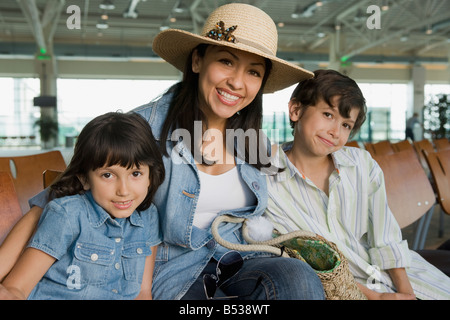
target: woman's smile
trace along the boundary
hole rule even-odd
[[[234,106],[238,103],[241,98],[243,98],[242,96],[235,94],[232,93],[223,89],[217,89],[218,96],[221,102],[225,104],[230,106]]]

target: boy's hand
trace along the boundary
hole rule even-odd
[[[411,294],[403,293],[380,293],[379,295],[379,299],[377,300],[416,300],[416,299],[415,295]]]

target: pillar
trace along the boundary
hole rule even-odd
[[[52,53],[52,48],[48,45],[46,49],[39,49],[35,56],[35,68],[40,80],[40,96],[57,96],[57,79],[56,62]],[[58,118],[57,105],[51,106],[40,107],[41,119],[49,117],[55,121],[56,125],[58,124]],[[49,141],[45,142],[41,141],[41,145],[45,148],[52,148],[58,146],[58,134],[56,133],[52,135]]]
[[[409,83],[408,97],[407,112],[406,110],[405,121],[408,119],[416,112],[419,114],[419,119],[422,124],[423,122],[423,118],[422,111],[424,106],[425,100],[425,94],[424,92],[426,80],[426,71],[424,67],[420,65],[413,65],[411,72],[411,79]],[[423,132],[422,127],[418,126],[413,129],[416,140],[423,139]]]

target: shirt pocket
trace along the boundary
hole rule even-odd
[[[134,242],[124,246],[122,253],[122,261],[125,279],[129,281],[136,281],[140,283],[142,282],[142,279],[145,265],[145,261],[146,257],[151,255],[152,253],[151,249],[148,243],[144,242]]]
[[[102,285],[106,283],[109,270],[112,266],[114,261],[114,247],[108,247],[91,243],[82,243],[80,242],[76,244],[74,254],[75,258],[72,262],[80,268],[80,282],[83,283],[93,285]]]

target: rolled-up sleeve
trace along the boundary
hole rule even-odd
[[[40,219],[37,231],[31,240],[28,246],[42,251],[59,260],[67,251],[74,239],[74,231],[73,224],[71,224],[66,211],[58,204],[54,202],[50,202],[46,207]]]
[[[49,203],[52,199],[50,196],[50,188],[46,188],[39,193],[34,196],[28,200],[30,208],[34,207],[35,206],[42,208],[44,208],[45,207],[47,203]]]

